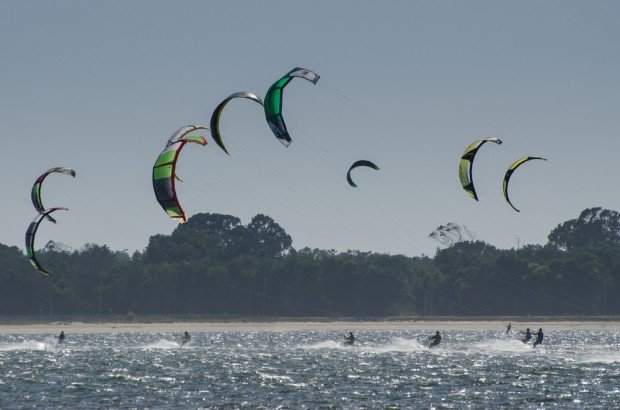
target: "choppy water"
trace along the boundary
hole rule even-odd
[[[356,331],[359,344],[351,348],[340,344],[344,331],[194,333],[192,343],[179,347],[180,335],[135,333],[99,334],[68,334],[64,344],[57,345],[50,335],[0,335],[0,407],[189,407],[229,406],[234,407],[358,407],[462,407],[468,405],[476,407],[535,407],[554,405],[566,407],[620,407],[620,332],[615,330],[548,331],[543,346],[535,349],[499,332],[483,331],[445,331],[440,349],[426,349],[428,332],[410,331]]]

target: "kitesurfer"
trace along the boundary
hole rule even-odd
[[[57,336],[53,336],[58,339],[58,344],[62,343],[63,342],[65,337],[64,332],[65,331],[61,331],[61,333]]]
[[[522,341],[523,343],[527,343],[531,340],[532,336],[532,334],[529,328],[527,328],[525,332],[520,332],[525,335],[524,339]]]
[[[511,328],[511,323],[509,322],[507,326],[506,334],[508,334],[510,332]]]
[[[181,339],[181,346],[185,345],[187,343],[191,340],[191,338],[190,334],[186,331],[185,330],[184,334]]]
[[[429,336],[429,340],[431,340],[431,342],[429,346],[429,348],[432,348],[440,344],[441,340],[441,336],[439,332],[440,331],[436,331],[435,335],[431,336]]]
[[[354,345],[355,339],[353,332],[349,332],[349,333],[348,337],[345,337],[345,340],[344,344],[347,345]]]
[[[533,334],[537,337],[534,343],[533,344],[534,349],[537,345],[542,344],[544,335],[543,334],[542,328],[539,328],[538,332],[537,332]]]

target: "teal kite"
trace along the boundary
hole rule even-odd
[[[284,146],[288,147],[292,141],[283,118],[282,113],[283,90],[292,79],[296,77],[302,78],[314,84],[316,84],[320,77],[316,72],[307,69],[296,67],[273,84],[268,90],[264,100],[264,108],[266,119],[271,129],[277,138]]]

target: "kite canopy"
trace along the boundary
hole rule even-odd
[[[169,139],[166,145],[168,147],[173,144],[181,140],[188,134],[194,131],[199,130],[204,130],[209,131],[209,129],[201,125],[186,125],[186,126],[179,128]]]
[[[273,84],[268,90],[264,100],[264,109],[267,122],[278,140],[284,145],[288,147],[292,141],[288,133],[287,128],[282,115],[282,110],[283,90],[290,81],[295,77],[299,77],[316,84],[320,77],[317,73],[307,69],[296,67]]]
[[[476,141],[467,147],[461,158],[459,165],[459,177],[463,188],[470,196],[476,200],[478,200],[477,194],[473,182],[473,177],[472,172],[475,156],[479,149],[487,142],[493,142],[497,144],[502,144],[502,141],[496,137],[490,137],[485,139]]]
[[[42,267],[36,258],[34,247],[35,238],[39,225],[44,218],[49,218],[49,214],[50,214],[58,210],[69,210],[66,208],[62,208],[58,207],[56,208],[52,208],[37,215],[35,219],[31,223],[28,228],[25,235],[25,245],[28,257],[30,262],[34,268],[43,274],[47,276],[52,276],[49,272],[42,268]]]
[[[533,160],[542,160],[547,161],[547,159],[540,157],[528,156],[519,159],[512,163],[508,168],[505,174],[503,182],[503,193],[506,201],[515,211],[520,212],[511,202],[509,198],[508,191],[508,185],[511,177],[515,170],[519,167],[526,162]]]
[[[45,212],[41,197],[41,190],[43,182],[47,176],[51,173],[60,173],[68,175],[75,177],[77,173],[72,169],[64,167],[56,167],[50,169],[36,179],[31,191],[31,198],[33,205],[37,212],[41,213]],[[57,223],[51,216],[47,216],[48,220],[54,223]]]
[[[218,105],[212,114],[210,122],[211,132],[212,137],[218,146],[227,154],[229,154],[223,143],[220,133],[219,126],[219,122],[221,113],[230,100],[237,98],[243,98],[252,100],[256,102],[262,106],[263,104],[262,100],[254,94],[249,92],[238,92],[229,96]]]
[[[153,168],[153,186],[156,198],[159,203],[169,216],[180,223],[186,223],[187,221],[185,214],[177,198],[175,187],[175,179],[179,179],[175,172],[177,159],[183,147],[189,142],[204,146],[208,143],[203,136],[187,136],[189,131],[184,133],[182,137],[176,137],[175,142],[170,143],[177,134],[187,127],[185,127],[176,132],[171,138],[166,148],[161,152],[156,161]],[[200,129],[206,129],[203,127],[198,127],[191,130]],[[197,126],[188,126],[192,128]]]
[[[379,167],[372,162],[367,160],[358,160],[352,164],[347,173],[347,181],[351,187],[357,187],[357,186],[353,181],[351,177],[351,171],[356,168],[359,167],[369,167],[375,170],[379,170]]]

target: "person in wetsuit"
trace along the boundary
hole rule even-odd
[[[190,334],[186,331],[185,330],[184,334],[181,339],[181,346],[182,346],[187,343],[191,340],[191,338]]]
[[[531,340],[532,336],[532,334],[529,328],[527,328],[525,332],[520,332],[525,335],[524,339],[522,341],[523,343],[527,343]]]
[[[542,344],[544,335],[543,334],[542,328],[539,328],[539,331],[533,334],[537,337],[533,344],[534,349],[537,345]]]
[[[440,331],[436,331],[436,334],[432,336],[428,336],[431,341],[429,348],[432,348],[440,344],[441,340],[441,336],[439,332]]]
[[[65,337],[64,332],[65,331],[61,331],[61,333],[57,336],[53,336],[58,339],[58,344],[62,343],[63,342]]]
[[[349,332],[349,333],[348,337],[345,337],[345,340],[344,344],[347,345],[354,345],[355,339],[353,332]]]
[[[508,323],[506,333],[507,334],[510,332],[511,328],[511,323]]]

